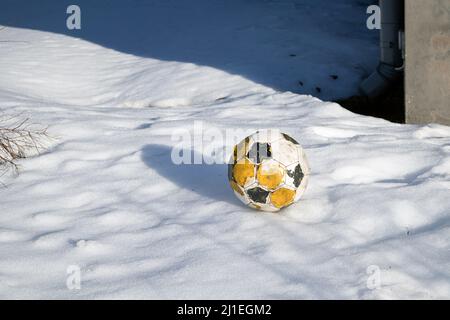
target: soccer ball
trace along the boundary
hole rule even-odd
[[[228,177],[231,187],[238,198],[245,204],[255,209],[274,212],[286,207],[299,200],[306,188],[308,180],[309,168],[304,151],[297,141],[287,135],[276,130],[260,130],[247,137],[235,146],[228,167]]]

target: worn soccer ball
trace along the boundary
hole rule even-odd
[[[260,130],[247,137],[234,147],[233,153],[228,166],[228,176],[231,187],[238,198],[245,204],[256,209],[275,212],[296,202],[300,199],[306,188],[308,180],[309,166],[304,151],[297,141],[288,135],[275,130]]]

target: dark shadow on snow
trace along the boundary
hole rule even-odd
[[[340,84],[330,78],[326,66],[306,65],[301,62],[318,53],[308,31],[324,28],[328,31],[323,34],[327,37],[333,32],[347,34],[350,22],[357,34],[370,40],[375,37],[365,29],[365,11],[366,1],[354,2],[358,9],[354,11],[356,16],[353,22],[339,21],[340,11],[352,9],[347,0],[329,1],[310,1],[294,0],[276,1],[244,0],[131,0],[127,1],[111,0],[41,0],[37,1],[23,0],[1,0],[0,5],[0,25],[46,31],[83,39],[114,50],[138,56],[152,58],[164,61],[174,61],[192,63],[203,66],[208,66],[244,77],[277,90],[322,96],[317,91],[318,82],[325,86],[335,86]],[[68,30],[66,26],[66,8],[74,3],[81,7],[82,30]],[[334,47],[325,37],[320,44],[329,50]],[[323,18],[323,10],[329,10],[329,18]],[[321,17],[307,16],[306,12],[313,12]],[[331,3],[337,3],[337,7],[330,7]],[[305,25],[310,26],[309,30],[304,30]],[[339,60],[339,49],[335,55]],[[0,40],[8,40],[3,38],[0,31]]]
[[[150,144],[143,147],[141,155],[142,161],[150,168],[157,171],[157,173],[178,185],[180,188],[193,191],[198,194],[209,198],[215,201],[223,201],[238,205],[240,204],[239,200],[235,197],[227,179],[227,164],[215,164],[209,165],[204,163],[200,164],[174,164],[171,158],[172,148],[166,145]],[[191,157],[196,156],[196,152],[191,150]]]

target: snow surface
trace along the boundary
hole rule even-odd
[[[55,139],[44,154],[21,161],[21,175],[1,177],[7,187],[0,189],[0,298],[276,298],[450,298],[450,127],[438,125],[402,125],[351,113],[335,103],[321,101],[353,95],[361,78],[377,64],[377,41],[374,34],[364,29],[366,1],[236,0],[168,1],[132,1],[125,7],[118,2],[81,1],[83,30],[65,31],[65,1],[41,1],[39,6],[26,1],[2,1],[0,36],[0,109],[5,115],[21,114],[48,128]],[[180,129],[192,130],[194,121],[203,121],[204,128],[239,129],[278,128],[299,140],[305,149],[313,172],[305,196],[299,203],[276,214],[257,212],[240,204],[227,184],[226,165],[173,165],[169,158],[174,144],[170,135]],[[71,265],[81,266],[81,290],[68,290],[66,269]],[[372,266],[380,270],[380,286],[374,290],[367,286]],[[331,79],[330,74],[339,74],[338,80]],[[317,94],[321,100],[306,94]]]

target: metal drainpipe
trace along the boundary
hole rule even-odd
[[[404,0],[379,0],[381,12],[380,47],[381,50],[380,61],[375,71],[360,84],[360,93],[370,98],[374,98],[384,93],[395,80],[399,78],[403,71],[404,63]]]

